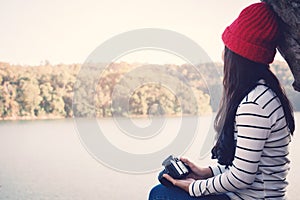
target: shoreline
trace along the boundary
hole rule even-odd
[[[99,119],[103,119],[120,118],[142,119],[161,118],[169,118],[188,117],[196,117],[194,116],[205,117],[211,116],[215,113],[206,113],[208,114],[194,115],[190,114],[180,115],[145,115],[119,116],[98,117],[95,118]],[[15,116],[17,117],[12,117],[0,118],[0,122],[3,121],[22,121],[47,120],[68,119],[72,119],[76,118],[73,116],[69,117],[55,116],[43,116],[39,117],[25,116]],[[91,119],[91,117],[79,117],[82,118]]]

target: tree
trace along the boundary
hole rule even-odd
[[[262,0],[270,5],[277,14],[281,20],[281,28],[283,36],[280,41],[278,49],[281,54],[285,59],[289,65],[292,72],[295,80],[293,86],[296,91],[300,92],[300,4],[299,0]]]
[[[44,114],[48,113],[47,114],[52,112],[51,102],[52,100],[52,95],[53,89],[50,83],[48,82],[46,83],[40,84],[40,95],[42,99],[40,103],[40,106],[43,114],[46,113]]]
[[[21,116],[31,116],[29,117],[37,116],[38,114],[39,109],[39,105],[42,99],[39,95],[40,93],[40,89],[36,81],[35,80],[25,79],[21,79],[19,82],[19,86],[17,90],[17,94],[16,99],[20,106],[20,112]]]

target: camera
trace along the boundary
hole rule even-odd
[[[184,163],[180,160],[172,155],[171,155],[165,159],[162,164],[164,167],[164,168],[159,174],[158,179],[160,182],[162,184],[168,187],[173,186],[173,184],[163,177],[163,174],[167,174],[174,178],[175,179],[182,179],[186,177],[189,174],[190,170],[189,166]]]

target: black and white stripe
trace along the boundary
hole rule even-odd
[[[190,196],[199,196],[217,193],[227,193],[231,199],[245,199],[249,200],[264,199],[276,199],[280,200],[285,198],[285,189],[287,185],[286,177],[289,169],[288,148],[291,138],[284,115],[282,106],[278,98],[270,88],[263,84],[259,84],[256,88],[247,95],[238,108],[235,121],[235,131],[237,142],[236,153],[232,166],[227,169],[223,166],[219,166],[211,167],[214,177],[204,180],[196,180],[190,187]]]

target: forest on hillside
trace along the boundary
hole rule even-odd
[[[204,115],[217,110],[217,104],[212,102],[211,94],[221,94],[220,86],[222,78],[222,65],[217,63],[203,64],[195,67],[187,64],[183,65],[159,65],[129,64],[124,62],[98,65],[92,64],[67,64],[52,65],[48,62],[38,66],[29,66],[13,65],[2,62],[0,66],[0,119],[44,119],[78,117],[93,117],[132,116],[136,117],[152,115],[166,115],[170,116],[185,115]],[[271,68],[278,76],[294,106],[295,111],[300,111],[300,94],[292,90],[293,77],[286,63],[277,61],[272,64]]]

